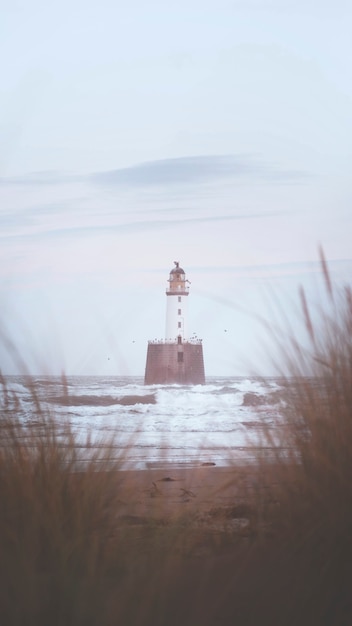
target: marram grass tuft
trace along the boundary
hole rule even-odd
[[[192,490],[192,514],[171,516],[163,505],[164,483],[151,483],[145,492],[138,491],[138,472],[132,473],[129,484],[113,444],[107,440],[95,450],[87,437],[84,462],[69,423],[59,425],[40,403],[33,385],[32,394],[36,411],[30,423],[20,421],[17,401],[2,379],[0,430],[0,625],[21,626],[259,626],[349,626],[352,622],[352,297],[351,288],[338,289],[332,282],[325,259],[321,252],[322,276],[328,297],[318,312],[312,308],[303,290],[300,294],[302,318],[306,331],[306,341],[301,343],[291,330],[279,335],[283,357],[279,373],[285,385],[282,427],[276,429],[275,442],[268,431],[263,443],[276,451],[276,458],[263,462],[259,454],[257,467],[243,468],[233,467],[233,505],[221,507],[222,489],[217,492],[218,506],[208,497],[207,525],[197,513],[197,497]],[[143,517],[128,510],[128,500],[143,506],[143,497],[154,515]]]

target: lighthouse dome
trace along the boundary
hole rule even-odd
[[[176,262],[175,260],[175,266],[170,272],[170,277],[171,275],[177,279],[180,275],[185,275],[185,271],[180,267],[179,266],[179,262]]]
[[[179,267],[176,267],[171,270],[170,274],[176,275],[185,274],[184,270],[183,269]]]

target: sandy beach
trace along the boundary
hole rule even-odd
[[[256,466],[246,465],[223,467],[208,465],[185,467],[165,463],[156,468],[148,468],[144,470],[118,472],[118,481],[121,503],[120,521],[132,524],[142,524],[154,519],[165,522],[187,517],[189,521],[211,527],[219,528],[219,522],[229,521],[245,528],[247,524],[245,520],[261,505],[273,503],[271,487],[274,486],[274,467],[270,466],[260,479]]]

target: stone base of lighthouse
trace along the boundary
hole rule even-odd
[[[148,347],[144,382],[146,385],[155,384],[168,384],[172,383],[185,384],[205,384],[205,379],[203,353],[203,348],[201,342],[149,342]]]

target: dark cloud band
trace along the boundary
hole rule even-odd
[[[177,185],[188,185],[226,180],[237,180],[241,178],[276,181],[295,181],[305,178],[308,174],[292,170],[283,170],[278,167],[266,163],[249,155],[206,155],[202,156],[184,157],[151,161],[128,167],[94,174],[89,178],[93,182],[103,184],[130,187],[168,186]]]

